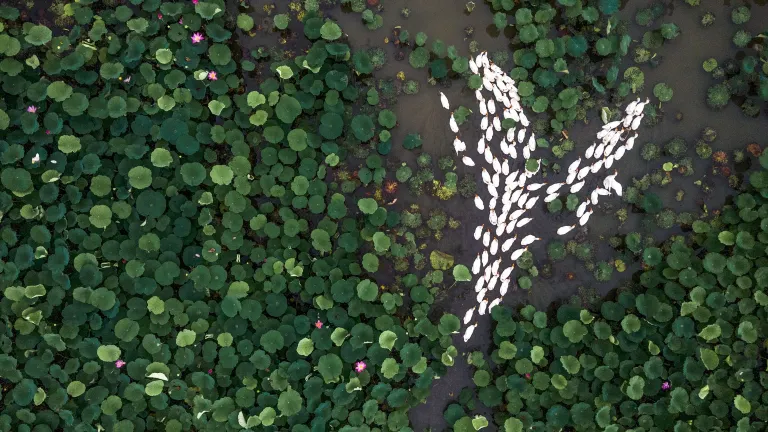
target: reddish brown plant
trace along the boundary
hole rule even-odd
[[[575,278],[575,273],[571,272],[567,272],[565,276],[566,276],[566,280],[571,281],[573,281]]]
[[[728,162],[728,159],[726,153],[722,151],[716,151],[718,152],[714,152],[712,156],[712,160],[716,163],[718,163],[723,164]]]
[[[728,177],[731,175],[731,171],[730,167],[726,166],[723,166],[719,168],[720,174],[724,177]]]
[[[397,192],[398,184],[396,181],[390,180],[386,180],[384,184],[384,191],[389,194],[394,194]]]
[[[755,157],[760,157],[762,153],[762,150],[759,144],[755,143],[751,143],[747,145],[747,151]]]

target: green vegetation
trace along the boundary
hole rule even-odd
[[[18,10],[0,6],[1,90],[0,114],[2,178],[0,184],[0,284],[3,321],[0,363],[3,391],[0,431],[278,430],[309,431],[321,426],[339,430],[366,425],[383,430],[409,431],[408,409],[426,400],[433,378],[444,374],[457,354],[450,337],[459,330],[459,319],[452,315],[428,319],[436,283],[442,282],[446,259],[421,282],[404,258],[411,256],[417,269],[427,262],[395,211],[388,211],[377,199],[344,197],[360,186],[381,187],[386,174],[382,158],[397,117],[390,109],[350,110],[350,106],[374,106],[379,92],[362,82],[375,66],[366,50],[352,53],[338,24],[307,10],[301,23],[309,48],[294,58],[258,57],[265,74],[257,88],[245,89],[242,76],[257,65],[241,56],[232,33],[237,30],[221,0],[191,2],[132,1],[135,6],[102,7],[85,0],[74,4],[77,26],[57,37],[45,26],[19,22]],[[401,270],[392,286],[379,286],[374,275],[387,258]],[[438,230],[446,226],[445,214],[432,213],[426,224]],[[278,30],[294,25],[287,14],[275,14],[273,21]],[[360,167],[344,163],[353,154],[364,159]],[[249,20],[237,18],[239,28],[251,27]],[[408,309],[403,307],[404,292],[410,293]]]
[[[473,431],[472,425],[493,424],[506,431],[535,429],[616,430],[642,428],[666,430],[759,429],[768,418],[761,355],[768,308],[768,273],[765,259],[768,183],[768,158],[762,157],[763,169],[749,174],[749,183],[730,206],[726,206],[717,220],[694,220],[692,234],[641,249],[645,269],[639,277],[640,286],[620,289],[614,299],[586,309],[579,300],[562,306],[551,316],[528,305],[516,312],[503,306],[493,309],[491,314],[495,324],[490,362],[480,351],[469,354],[477,392],[463,393],[465,401],[477,402],[493,411],[491,418],[469,413],[460,404],[449,404],[444,416],[456,431]],[[596,272],[609,271],[608,263],[599,263]]]

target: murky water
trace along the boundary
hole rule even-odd
[[[667,118],[654,128],[642,128],[633,150],[613,166],[619,169],[618,181],[627,185],[630,179],[660,168],[665,158],[648,163],[639,157],[644,142],[664,143],[676,136],[687,138],[689,154],[695,161],[695,174],[687,178],[673,173],[673,184],[649,189],[661,196],[666,206],[676,211],[700,213],[702,203],[711,209],[720,208],[730,192],[723,177],[711,178],[716,191],[706,196],[692,182],[704,175],[711,177],[709,161],[702,161],[695,155],[693,147],[704,126],[714,127],[719,135],[712,148],[729,152],[753,142],[765,147],[768,128],[765,113],[755,120],[744,116],[736,105],[730,104],[721,112],[712,112],[705,103],[707,88],[716,82],[702,69],[702,62],[710,57],[722,60],[733,55],[732,36],[737,28],[730,22],[730,9],[737,4],[704,0],[701,6],[693,8],[681,1],[667,1],[667,14],[659,20],[679,25],[681,35],[658,50],[661,60],[659,67],[640,66],[645,74],[645,88],[638,96],[651,96],[655,83],[664,82],[674,89],[674,98],[663,106]],[[448,127],[448,113],[440,106],[438,91],[443,91],[454,105],[475,106],[474,97],[462,80],[433,87],[426,82],[427,70],[413,70],[407,59],[396,61],[397,45],[384,42],[396,25],[408,30],[412,36],[421,30],[429,36],[428,44],[439,38],[448,46],[454,45],[463,56],[469,53],[466,28],[472,25],[481,50],[492,51],[510,49],[507,38],[488,30],[492,23],[491,9],[480,0],[471,14],[466,13],[464,0],[383,0],[384,27],[374,31],[367,30],[357,13],[346,13],[337,8],[326,11],[327,15],[339,21],[354,49],[377,46],[386,49],[390,61],[374,76],[391,78],[401,71],[410,79],[418,80],[422,88],[417,95],[401,95],[395,110],[400,124],[393,132],[394,149],[388,157],[409,162],[412,167],[419,152],[428,151],[435,161],[440,156],[453,154],[452,143],[454,135]],[[576,293],[579,286],[591,287],[603,294],[630,281],[638,265],[631,266],[623,273],[614,272],[611,282],[600,283],[571,256],[556,266],[550,279],[536,278],[531,291],[513,290],[505,297],[505,304],[532,304],[541,309],[563,301]],[[456,262],[470,265],[481,246],[471,237],[480,215],[469,201],[458,196],[448,201],[441,201],[426,194],[415,200],[405,192],[400,194],[398,206],[417,202],[424,212],[439,206],[463,224],[435,246],[455,256]],[[472,384],[468,365],[462,357],[444,378],[437,380],[427,404],[410,412],[414,431],[446,429],[442,414],[447,404],[457,399],[461,388]],[[596,260],[609,260],[614,252],[607,244],[608,237],[640,230],[641,215],[633,214],[621,228],[612,213],[625,205],[614,196],[608,198],[614,208],[609,212],[596,211],[587,227],[586,238],[597,245]],[[475,303],[474,283],[457,284],[437,302],[436,309],[460,315]],[[594,115],[589,125],[577,125],[567,131],[577,146],[560,164],[566,166],[589,146],[602,122]],[[549,214],[540,207],[533,212],[530,232],[552,233],[573,216]],[[490,317],[480,318],[475,338],[465,345],[458,336],[455,341],[461,352],[487,351]],[[752,18],[746,28],[757,35],[768,17],[768,8],[752,4]],[[423,148],[414,152],[402,149],[400,143],[408,133],[420,133],[423,139]],[[621,15],[633,23],[636,10],[652,2],[631,0],[625,3]],[[547,261],[546,238],[531,247],[539,267]],[[262,8],[265,1],[251,1],[256,22],[272,22]],[[715,25],[705,29],[700,26],[700,16],[706,10],[717,16]],[[463,138],[471,148],[478,137],[469,132],[476,125],[466,124],[462,127]],[[633,49],[647,29],[632,24]],[[458,175],[477,172],[458,163]],[[680,188],[685,191],[685,199],[678,203],[673,197]],[[271,44],[261,34],[248,43]],[[655,233],[659,241],[680,228]],[[403,18],[400,10],[410,8],[409,18]],[[565,280],[566,272],[574,272],[574,280]],[[633,66],[630,53],[624,67]],[[486,190],[478,177],[478,191]],[[682,121],[675,120],[676,113],[683,113]],[[471,119],[479,123],[479,114]],[[547,157],[547,149],[538,156]]]

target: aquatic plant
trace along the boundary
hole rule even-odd
[[[731,95],[730,91],[726,85],[721,83],[711,86],[707,92],[707,97],[706,101],[709,106],[714,109],[720,109],[726,106],[730,100]]]
[[[713,151],[711,146],[704,140],[698,140],[695,146],[695,150],[698,156],[703,159],[709,159],[711,156]]]
[[[676,24],[672,23],[665,23],[661,25],[660,30],[663,37],[667,40],[672,40],[679,36],[680,32],[679,28]]]
[[[714,14],[711,12],[705,12],[702,16],[700,21],[702,26],[706,28],[712,26],[715,22],[716,18]]]
[[[547,246],[547,250],[548,256],[551,260],[555,261],[559,261],[565,258],[567,254],[564,243],[559,240],[551,240]]]
[[[421,152],[417,157],[416,161],[418,166],[422,168],[427,168],[431,166],[432,162],[432,157],[429,153],[425,152]]]
[[[673,93],[672,88],[665,83],[657,83],[654,87],[653,92],[654,96],[655,96],[662,102],[667,102],[672,99]]]
[[[429,321],[429,297],[418,297],[417,275],[401,275],[404,287],[415,294],[404,314],[402,292],[385,290],[375,282],[375,272],[392,248],[398,216],[361,192],[358,199],[336,192],[362,184],[382,185],[386,173],[380,156],[370,150],[362,166],[347,166],[352,147],[372,147],[394,125],[390,116],[366,104],[366,86],[358,81],[359,67],[339,25],[308,10],[301,21],[291,22],[306,39],[308,49],[292,59],[263,64],[260,84],[248,89],[242,78],[256,65],[241,59],[232,35],[236,28],[222,1],[176,2],[140,1],[112,6],[76,1],[78,25],[57,35],[43,25],[19,22],[17,9],[0,6],[3,55],[0,160],[0,207],[3,215],[1,288],[4,325],[0,366],[3,388],[2,430],[227,430],[345,428],[374,424],[394,430],[408,430],[407,409],[426,399],[433,377],[443,375],[456,354],[450,338],[461,324],[453,314]],[[276,27],[288,28],[288,19],[273,18]]]
[[[650,161],[657,159],[661,154],[661,150],[657,144],[648,142],[643,145],[640,153],[643,160]]]
[[[749,21],[751,17],[751,13],[749,8],[745,6],[738,6],[731,11],[731,19],[734,24],[739,25],[744,24]]]
[[[653,11],[650,7],[648,8],[639,9],[635,15],[635,21],[638,25],[647,27],[653,24],[653,22],[657,17]]]
[[[701,131],[701,139],[702,139],[707,142],[712,142],[716,140],[717,138],[717,131],[713,128],[712,128],[708,126]]]
[[[714,69],[718,67],[718,65],[717,60],[713,58],[709,58],[703,62],[702,66],[705,71],[709,73],[713,71]]]
[[[477,191],[476,179],[475,176],[468,174],[464,174],[458,182],[457,188],[460,195],[465,198],[471,198],[475,196]]]
[[[643,72],[641,71],[639,67],[634,66],[627,68],[624,72],[624,80],[630,85],[632,93],[636,93],[642,91],[644,84],[645,77]],[[671,97],[671,89],[669,89],[670,93],[670,99]],[[655,87],[654,90],[655,93]]]
[[[635,47],[634,56],[634,61],[637,63],[646,63],[652,58],[653,54],[651,51],[641,46],[637,46],[639,47]]]
[[[430,211],[429,217],[427,221],[427,226],[431,229],[437,231],[441,231],[447,225],[448,219],[447,215],[443,210],[439,209],[434,209]]]
[[[678,158],[682,157],[687,151],[687,144],[684,138],[680,137],[674,137],[667,142],[664,146],[664,150],[666,154],[673,157]]]
[[[426,66],[429,61],[430,54],[428,50],[420,45],[409,54],[409,62],[412,67],[417,68],[422,68]]]
[[[738,30],[734,35],[732,40],[735,45],[740,48],[744,47],[751,41],[753,37],[751,33],[745,30]]]
[[[675,223],[676,219],[676,214],[673,210],[669,209],[663,209],[662,211],[655,215],[655,220],[658,227],[664,229],[668,229],[672,227]]]
[[[419,82],[414,80],[407,80],[404,85],[403,88],[403,92],[406,94],[410,95],[417,94],[419,91],[420,85],[419,87]]]
[[[570,428],[609,427],[619,421],[627,427],[641,423],[665,429],[683,428],[693,415],[698,427],[733,427],[750,423],[762,417],[761,386],[753,377],[738,384],[727,385],[739,371],[752,370],[757,364],[762,321],[768,298],[763,292],[765,275],[748,254],[754,247],[754,234],[760,232],[760,218],[747,223],[739,217],[739,210],[755,208],[755,201],[743,199],[742,207],[726,208],[732,221],[717,231],[699,229],[697,234],[676,241],[670,240],[665,248],[649,247],[642,251],[646,269],[640,276],[643,291],[620,290],[615,301],[605,301],[592,311],[567,303],[550,316],[528,305],[516,312],[504,307],[494,308],[494,346],[490,356],[495,368],[481,358],[471,363],[476,375],[484,377],[476,382],[480,404],[494,410],[493,423],[509,431],[545,427]],[[635,358],[637,342],[631,342],[637,333],[642,333],[647,346],[645,357]],[[472,419],[465,412],[450,418],[446,411],[446,419],[458,429],[463,418]],[[552,401],[545,397],[550,388],[557,389],[562,398]],[[577,381],[590,391],[567,391]],[[725,317],[712,313],[713,309],[734,311]],[[653,406],[663,405],[663,415],[652,415]],[[564,347],[573,350],[578,356],[556,353]],[[623,349],[615,350],[607,340],[616,340]],[[674,343],[677,337],[689,340],[687,346]],[[733,256],[723,255],[725,248],[739,251]],[[671,358],[663,353],[677,353]]]

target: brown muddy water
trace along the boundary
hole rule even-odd
[[[764,112],[756,119],[745,117],[734,103],[715,113],[705,103],[707,89],[716,82],[702,69],[702,62],[711,56],[721,61],[736,54],[731,39],[737,27],[730,22],[730,9],[743,3],[702,0],[702,7],[690,7],[681,0],[666,1],[667,11],[660,22],[673,22],[680,27],[681,35],[658,50],[661,61],[657,67],[641,66],[645,76],[645,88],[637,96],[653,98],[652,89],[657,82],[665,82],[674,89],[674,98],[664,105],[665,119],[655,127],[643,128],[633,150],[613,166],[619,169],[618,181],[628,186],[631,179],[660,168],[665,158],[648,163],[640,159],[640,150],[646,141],[661,145],[676,136],[686,138],[695,166],[695,174],[687,178],[675,174],[672,184],[662,187],[652,186],[650,191],[657,193],[670,209],[700,214],[704,203],[710,210],[721,207],[732,192],[725,180],[709,173],[710,162],[700,160],[694,153],[694,144],[705,126],[713,127],[719,133],[712,149],[730,152],[755,142],[764,147],[768,144],[768,123]],[[466,26],[472,26],[481,51],[511,50],[508,38],[494,31],[491,9],[480,0],[471,14],[464,12],[465,0],[382,0],[384,27],[374,31],[367,30],[358,13],[344,12],[338,7],[325,9],[325,15],[337,20],[348,35],[353,50],[377,46],[388,51],[388,63],[373,76],[390,79],[402,70],[408,79],[420,81],[420,92],[415,95],[401,95],[395,109],[400,124],[393,132],[393,150],[388,158],[414,165],[420,151],[431,153],[434,162],[441,156],[453,154],[452,143],[454,135],[449,129],[447,112],[440,106],[438,91],[444,91],[453,106],[461,104],[471,108],[474,104],[474,94],[466,88],[463,80],[432,85],[426,82],[427,71],[410,68],[407,59],[395,61],[396,46],[384,41],[398,25],[413,35],[423,30],[431,40],[440,39],[448,46],[454,45],[463,56],[469,54]],[[556,266],[550,279],[536,278],[530,291],[511,290],[503,302],[507,305],[531,304],[541,309],[552,307],[575,295],[579,286],[591,287],[603,295],[630,282],[639,265],[635,263],[622,273],[615,272],[609,282],[601,283],[572,256]],[[414,199],[403,186],[396,209],[417,202],[423,213],[438,206],[463,223],[458,230],[449,232],[442,241],[428,245],[453,255],[457,262],[469,266],[481,247],[473,238],[473,229],[485,215],[476,211],[472,202],[458,196],[446,202],[426,195]],[[446,405],[457,400],[461,388],[472,385],[470,369],[463,356],[434,386],[426,405],[410,411],[412,424],[415,431],[448,429],[442,415]],[[582,235],[597,246],[596,260],[610,260],[614,252],[606,243],[610,236],[638,231],[652,235],[659,241],[681,231],[680,227],[649,233],[640,230],[641,215],[631,213],[628,221],[620,227],[613,213],[625,204],[615,197],[610,197],[611,211],[596,211]],[[434,309],[461,315],[475,304],[474,283],[457,284],[439,297]],[[595,113],[588,124],[578,124],[567,131],[577,148],[559,163],[565,167],[589,146],[602,123]],[[465,344],[458,335],[454,341],[460,352],[488,351],[491,327],[488,315],[480,318],[474,338]],[[540,208],[534,212],[531,232],[552,234],[565,215],[553,215]],[[653,2],[646,0],[625,1],[620,15],[631,22],[632,47],[637,46],[645,30],[633,24],[635,11]],[[768,7],[752,3],[752,17],[746,28],[757,35],[768,20]],[[271,27],[271,19],[264,9],[265,0],[251,0],[249,4],[256,23]],[[240,38],[246,52],[256,46],[275,44],[277,37],[259,32],[255,38]],[[408,133],[420,133],[424,147],[415,151],[404,150],[400,144]],[[546,251],[547,235],[531,249],[539,267],[547,262]],[[468,131],[478,127],[480,117],[476,114],[461,130],[469,147],[478,138]],[[705,10],[716,14],[716,24],[706,29],[700,26],[700,17]],[[703,177],[714,186],[712,193],[705,195],[692,182]],[[290,5],[281,0],[272,13],[286,12]],[[475,172],[459,163],[456,170],[461,175]],[[675,191],[685,190],[685,198],[681,203],[674,200]],[[399,12],[406,7],[411,10],[407,20]],[[632,65],[631,50],[623,69]],[[566,281],[566,272],[572,272],[576,277]],[[675,120],[676,113],[682,113],[682,120]]]

